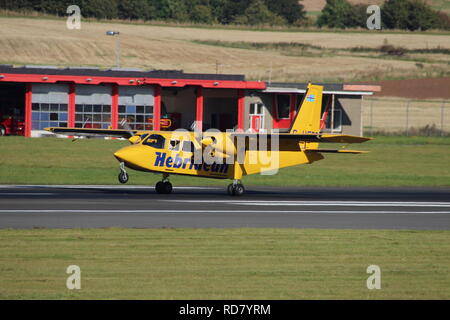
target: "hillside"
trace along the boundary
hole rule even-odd
[[[248,79],[282,81],[348,81],[427,77],[448,75],[450,60],[450,54],[438,53],[412,53],[402,57],[388,56],[374,52],[354,52],[349,49],[361,46],[372,48],[376,48],[387,42],[407,49],[450,48],[450,38],[447,33],[373,32],[356,33],[352,32],[315,32],[259,31],[182,27],[116,23],[82,22],[82,30],[67,30],[65,19],[10,18],[0,17],[0,64],[33,64],[67,66],[87,65],[109,68],[115,65],[115,38],[104,35],[107,30],[116,30],[121,32],[121,55],[122,67],[150,69],[178,69],[187,72],[215,73],[217,68],[220,73],[245,74]]]

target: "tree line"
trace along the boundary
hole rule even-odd
[[[339,28],[366,28],[366,23],[368,16],[366,12],[367,6],[360,4],[355,5],[346,0],[327,0],[326,5],[315,23],[307,15],[301,2],[297,0],[0,0],[0,8],[15,11],[34,11],[62,16],[67,15],[66,10],[69,5],[77,5],[81,8],[83,17],[105,19],[142,20],[146,21],[153,20],[210,24],[274,25],[309,26],[315,24],[320,27]],[[450,29],[450,18],[446,13],[435,11],[426,3],[422,0],[388,0],[381,6],[382,24],[383,28],[388,29],[426,30],[431,29]]]
[[[179,22],[190,22],[208,24],[214,23],[225,24],[276,25],[291,25],[305,19],[305,10],[298,0],[0,0],[0,8],[14,11],[21,10],[30,10],[62,16],[66,15],[68,5],[77,5],[81,8],[82,16],[103,19],[147,20],[159,20]]]
[[[431,9],[433,8],[422,0],[386,0],[380,8],[381,10],[381,21],[383,29],[399,29],[415,31],[416,30],[441,29],[450,29],[450,18],[448,14]],[[366,11],[368,5],[357,4],[353,5],[347,0],[327,0],[326,5],[323,10],[317,21],[318,27],[341,28],[366,28],[368,15]]]

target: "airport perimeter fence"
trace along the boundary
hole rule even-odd
[[[450,100],[439,99],[427,100],[415,100],[396,98],[378,98],[372,97],[364,99],[362,113],[364,134],[369,136],[378,134],[416,136],[450,136]]]

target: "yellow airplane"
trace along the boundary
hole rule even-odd
[[[155,187],[157,193],[168,194],[172,192],[172,185],[168,179],[170,175],[184,175],[218,179],[232,179],[233,181],[227,188],[229,195],[240,196],[244,194],[245,189],[241,182],[243,176],[259,173],[264,174],[270,174],[275,172],[280,168],[312,163],[324,158],[323,153],[357,154],[365,151],[319,149],[319,142],[336,143],[360,143],[371,139],[367,138],[347,135],[327,134],[319,133],[323,90],[322,86],[309,84],[300,108],[294,120],[288,133],[276,133],[266,134],[239,132],[222,132],[150,131],[78,128],[46,128],[46,130],[58,134],[78,136],[101,136],[120,137],[129,139],[131,145],[119,150],[113,154],[120,163],[120,172],[118,178],[121,183],[125,183],[129,180],[126,168],[145,172],[162,173],[162,181],[158,182]]]

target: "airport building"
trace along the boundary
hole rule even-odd
[[[190,74],[179,71],[144,71],[133,69],[120,69],[102,70],[95,68],[60,68],[49,66],[37,66],[17,67],[2,65],[0,69],[0,124],[3,128],[2,134],[22,134],[28,137],[38,137],[48,133],[42,129],[47,127],[122,128],[126,123],[134,130],[174,130],[180,128],[191,130],[204,130],[212,128],[224,131],[229,129],[258,132],[269,132],[274,129],[287,131],[306,92],[306,84],[286,83],[268,83],[260,81],[246,81],[244,75],[206,74]],[[322,131],[327,132],[362,135],[362,103],[364,96],[371,95],[380,88],[371,86],[335,84],[321,84],[325,86],[322,110]],[[4,128],[15,125],[18,129],[22,124],[23,128],[14,132],[13,128]]]

